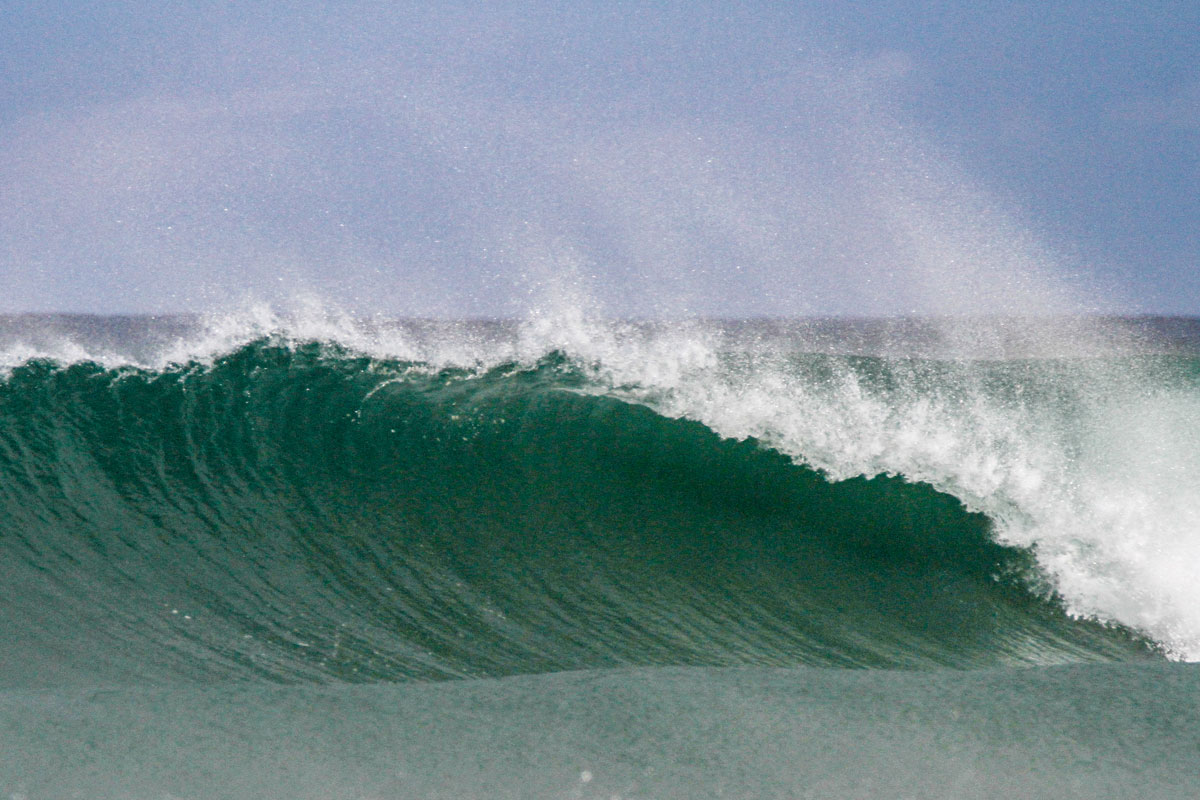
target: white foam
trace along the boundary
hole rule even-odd
[[[988,514],[996,523],[996,536],[1004,543],[1032,549],[1045,576],[1072,614],[1128,626],[1151,636],[1173,657],[1200,661],[1200,485],[1200,385],[1164,386],[1167,377],[1152,367],[1095,360],[1029,362],[1015,384],[1004,391],[984,380],[992,366],[959,361],[948,376],[894,362],[891,386],[882,389],[850,366],[849,360],[832,360],[827,376],[801,375],[784,351],[761,348],[737,358],[722,353],[716,335],[695,326],[678,326],[654,336],[620,336],[607,329],[590,338],[581,334],[585,320],[561,328],[541,320],[537,332],[571,330],[570,335],[546,338],[545,346],[563,348],[588,365],[607,391],[671,416],[699,420],[726,438],[755,438],[837,479],[888,474],[928,483],[959,498],[968,508]]]
[[[286,306],[250,300],[232,309],[177,320],[183,330],[157,343],[134,345],[101,341],[66,324],[45,326],[54,317],[38,317],[31,326],[43,328],[34,336],[20,333],[20,324],[10,325],[17,333],[0,346],[0,370],[5,373],[34,359],[47,359],[63,364],[94,362],[106,368],[132,367],[159,370],[192,363],[208,364],[254,341],[269,340],[288,347],[310,342],[337,346],[368,357],[420,362],[435,368],[455,367],[480,368],[519,358],[513,343],[487,336],[478,324],[453,322],[403,325],[379,318],[362,318],[313,298],[304,298]],[[150,329],[161,323],[151,319],[131,323]]]

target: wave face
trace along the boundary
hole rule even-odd
[[[274,680],[387,680],[501,675],[629,665],[802,665],[875,667],[984,666],[1145,657],[1148,645],[1124,629],[1072,618],[1045,584],[1031,551],[997,543],[995,521],[928,484],[885,475],[837,480],[755,440],[725,438],[698,421],[667,416],[630,399],[646,386],[613,387],[557,350],[535,361],[464,370],[358,355],[338,345],[288,343],[261,339],[213,360],[157,370],[33,361],[13,369],[0,388],[5,569],[16,587],[3,612],[23,657],[10,660],[5,681],[110,682],[262,676]],[[826,387],[846,359],[808,355],[788,364],[793,380]],[[869,358],[851,360],[861,386],[871,381],[879,398],[896,387],[895,365]],[[930,398],[963,379],[945,366],[925,365]],[[1023,386],[1010,365],[992,370],[998,395]],[[719,408],[745,411],[728,399]]]
[[[177,319],[150,336],[142,322],[90,320],[103,336],[16,347],[0,382],[0,630],[0,761],[12,767],[0,790],[27,796],[63,796],[109,786],[96,796],[531,796],[832,796],[924,786],[922,796],[993,797],[996,790],[1104,797],[1103,786],[1170,797],[1193,767],[1195,670],[1167,662],[1200,655],[1196,597],[1200,360],[1178,342],[1162,349],[1029,354],[972,334],[970,357],[944,352],[929,334],[740,323],[639,326],[585,323],[412,325],[343,332],[198,331]],[[816,729],[836,730],[842,760],[830,761],[809,745]],[[260,756],[296,765],[290,783],[256,765]],[[1080,741],[1108,766],[1080,772]],[[1017,762],[1035,764],[1038,779],[1016,780]],[[95,773],[97,735],[112,769]],[[1145,758],[1161,765],[1153,774],[1125,768]],[[728,735],[696,740],[693,730],[721,730]],[[231,750],[227,718],[243,738]],[[880,757],[900,772],[868,768]]]

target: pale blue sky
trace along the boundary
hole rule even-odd
[[[1200,301],[1200,4],[1189,3],[851,3],[755,4],[676,3],[342,4],[135,3],[9,4],[0,24],[0,311],[148,312],[220,307],[252,298],[281,301],[304,294],[363,311],[416,315],[513,314],[547,296],[584,296],[611,314],[816,314],[971,313],[1056,308],[1198,314]]]

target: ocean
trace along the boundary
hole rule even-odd
[[[250,309],[223,316],[110,317],[18,314],[0,321],[0,798],[598,798],[1178,798],[1200,796],[1200,539],[1200,319],[1082,317],[619,321],[568,313],[519,321],[388,320]]]

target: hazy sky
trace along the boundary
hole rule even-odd
[[[317,296],[354,310],[417,315],[509,315],[551,297],[583,297],[612,314],[874,314],[1076,309],[1200,314],[1200,3],[1070,3],[464,3],[406,6],[392,3],[8,3],[0,27],[0,311],[142,312],[217,308],[248,301]]]

